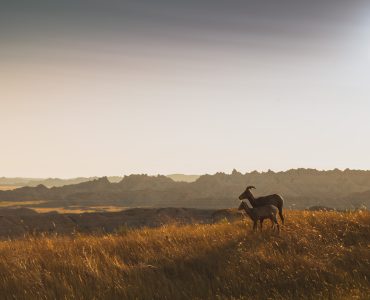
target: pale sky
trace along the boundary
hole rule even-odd
[[[363,0],[346,1],[338,0],[194,1],[116,1],[112,0],[102,1],[12,1],[0,2],[0,176],[61,177],[120,175],[133,173],[164,174],[176,173],[199,174],[221,171],[228,172],[235,168],[243,172],[254,170],[282,170],[301,167],[324,169],[341,168],[370,169],[370,2]]]

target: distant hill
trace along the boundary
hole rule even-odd
[[[112,182],[106,177],[80,183],[51,188],[41,185],[34,187],[24,187],[10,191],[0,191],[0,200],[8,201],[47,200],[49,206],[82,205],[120,205],[128,207],[148,206],[157,207],[172,206],[177,207],[212,208],[224,208],[238,205],[238,195],[245,189],[246,185],[254,185],[257,189],[252,192],[257,196],[273,193],[279,193],[285,198],[285,208],[304,209],[313,206],[325,206],[340,209],[353,209],[361,207],[370,207],[370,171],[344,170],[319,171],[312,169],[296,169],[283,172],[253,172],[242,174],[235,170],[230,174],[221,173],[200,176],[195,182],[177,182],[166,176],[160,175],[156,176],[136,175],[124,176],[120,182]]]
[[[1,177],[0,180],[0,185],[16,186],[20,187],[27,186],[34,187],[41,184],[46,186],[47,187],[55,187],[67,185],[72,184],[77,184],[79,183],[94,180],[99,178],[97,177],[81,177],[69,179],[51,178],[24,178],[20,177],[12,178]]]
[[[194,175],[176,174],[171,174],[166,176],[168,177],[175,181],[186,182],[193,182],[197,180],[200,176],[201,175]]]
[[[84,182],[95,180],[100,177],[80,177],[68,179],[52,178],[28,178],[16,177],[14,178],[0,177],[0,186],[17,187],[22,187],[26,186],[35,187],[41,184],[47,187],[60,187],[66,185],[74,184],[78,184]],[[196,180],[201,176],[197,175],[172,174],[171,174],[166,176],[175,181],[192,182]],[[119,182],[124,178],[121,176],[111,176],[107,177],[110,182],[115,183]]]

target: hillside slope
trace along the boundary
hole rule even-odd
[[[32,298],[47,299],[254,299],[367,299],[370,292],[370,212],[347,213],[327,212],[291,212],[287,213],[286,224],[279,236],[267,229],[262,233],[252,234],[250,222],[220,223],[213,225],[167,226],[156,229],[127,230],[111,235],[95,235],[43,237],[33,237],[0,242],[0,299],[28,299]]]
[[[13,209],[0,209],[0,239],[12,238],[22,236],[33,233],[44,234],[42,233],[57,234],[88,233],[100,232],[111,233],[122,227],[127,228],[156,227],[170,223],[184,224],[199,223],[211,223],[215,220],[224,219],[241,219],[243,216],[241,212],[236,209],[232,210],[212,210],[185,208],[136,208],[115,212],[75,213],[71,214],[65,213],[61,214],[55,213],[36,213],[34,210],[25,208]]]

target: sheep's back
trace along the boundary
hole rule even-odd
[[[270,216],[272,214],[276,215],[278,211],[278,208],[276,206],[269,204],[270,205],[266,205],[254,208],[253,210],[255,211],[256,215],[263,217],[264,216]]]
[[[271,195],[259,197],[254,201],[253,202],[253,203],[250,201],[253,207],[260,207],[268,205],[272,205],[278,208],[282,208],[283,206],[283,199],[280,195],[276,194],[273,194]]]

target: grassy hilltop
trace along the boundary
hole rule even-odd
[[[252,233],[250,221],[240,221],[233,223],[221,222],[214,225],[193,225],[183,226],[171,225],[153,229],[127,230],[123,227],[117,234],[105,235],[47,236],[30,237],[0,242],[0,299],[79,299],[83,298],[94,299],[226,299],[315,299],[319,298],[356,299],[368,299],[370,292],[370,212],[362,211],[349,213],[288,211],[286,215],[286,224],[279,236],[266,228],[263,233]]]

